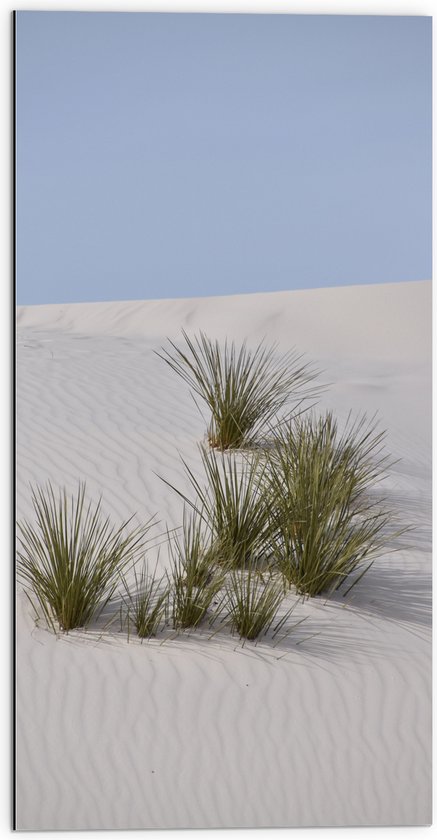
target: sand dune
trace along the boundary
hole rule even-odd
[[[31,516],[29,482],[52,481],[72,488],[83,478],[91,495],[103,494],[105,511],[118,521],[136,512],[138,522],[156,514],[171,527],[181,524],[181,503],[158,476],[184,489],[186,481],[181,454],[200,476],[198,445],[206,426],[185,386],[154,353],[169,338],[203,329],[210,337],[276,341],[283,350],[296,346],[323,370],[322,380],[332,383],[319,402],[344,419],[349,410],[378,412],[392,456],[400,459],[392,468],[385,488],[406,522],[416,525],[401,551],[381,557],[347,598],[315,599],[296,606],[289,624],[308,617],[275,646],[268,640],[242,646],[237,639],[222,632],[210,639],[201,632],[140,644],[118,632],[76,631],[59,638],[35,626],[26,597],[19,591],[17,610],[17,822],[19,829],[92,829],[387,825],[419,825],[431,822],[430,650],[431,336],[431,283],[421,282],[185,300],[146,301],[19,307],[17,318],[17,518]]]

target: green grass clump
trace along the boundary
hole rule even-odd
[[[212,562],[213,558],[211,544],[205,542],[201,527],[201,522],[194,515],[189,519],[185,514],[182,538],[169,536],[169,547],[172,563],[169,578],[172,613],[173,627],[177,629],[184,629],[198,626],[205,616],[214,599],[224,584],[224,574],[217,570]]]
[[[318,375],[308,364],[302,364],[302,357],[294,351],[289,352],[278,359],[276,355],[276,345],[269,347],[259,344],[254,351],[249,350],[244,342],[238,350],[233,342],[226,341],[223,348],[216,341],[212,341],[203,333],[192,339],[183,331],[185,345],[182,350],[170,340],[171,350],[162,349],[162,353],[157,354],[190,386],[193,396],[198,397],[208,405],[211,415],[208,431],[209,446],[220,449],[240,448],[252,443],[289,400],[301,402],[304,397],[311,397],[319,389],[308,390],[306,386]]]
[[[148,563],[144,560],[140,574],[134,568],[134,585],[129,585],[125,576],[121,574],[124,591],[121,595],[125,609],[128,631],[132,622],[137,635],[141,638],[151,638],[157,634],[161,626],[165,623],[167,615],[169,595],[169,589],[165,575],[157,579],[156,572],[156,566],[153,573],[149,574]]]
[[[18,576],[30,598],[35,598],[48,625],[56,631],[56,623],[62,631],[85,626],[100,613],[112,596],[119,581],[119,575],[128,564],[135,562],[146,541],[146,534],[152,525],[151,521],[129,533],[124,532],[132,518],[116,528],[101,514],[101,499],[95,506],[90,502],[85,504],[85,483],[80,483],[76,495],[68,496],[65,487],[57,496],[49,482],[45,487],[32,488],[32,500],[37,523],[25,521],[18,523],[18,535],[17,566]]]
[[[216,562],[216,558],[209,533],[205,534],[205,528],[201,518],[194,511],[188,512],[184,509],[182,532],[182,537],[176,535],[172,540],[173,556],[177,558],[185,572],[185,577],[191,581],[194,587],[201,587],[208,584],[213,576]]]
[[[262,559],[268,547],[270,536],[270,515],[271,501],[263,486],[263,479],[265,465],[261,456],[256,455],[250,459],[244,458],[239,462],[234,455],[218,454],[201,446],[200,452],[207,483],[202,485],[188,465],[183,462],[193,491],[194,500],[174,488],[204,521],[211,535],[215,561],[228,568],[244,566],[255,558]]]
[[[270,574],[266,575],[261,573],[253,566],[249,566],[246,570],[233,570],[228,577],[226,585],[226,604],[231,623],[232,630],[237,632],[239,636],[252,640],[263,634],[267,633],[275,620],[284,597],[284,587],[282,582]],[[278,632],[283,625],[290,611],[282,617],[274,629],[274,633]]]
[[[347,422],[344,432],[339,436],[337,424],[330,412],[323,417],[316,419],[312,416],[300,418],[276,430],[274,448],[268,453],[267,486],[274,508],[274,530],[272,542],[276,562],[284,576],[303,595],[312,596],[338,588],[359,566],[362,575],[371,565],[375,557],[387,543],[387,528],[392,515],[370,494],[375,482],[382,479],[388,460],[381,454],[385,433],[376,431],[376,426],[363,418],[355,423]]]

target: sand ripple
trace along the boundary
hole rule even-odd
[[[168,336],[177,337],[182,326],[220,335],[268,334],[287,347],[296,342],[326,368],[328,378],[343,374],[326,399],[342,417],[350,407],[377,405],[394,455],[403,459],[392,471],[386,489],[405,519],[417,526],[400,552],[381,559],[348,597],[300,605],[295,615],[309,618],[274,649],[267,643],[242,647],[223,633],[211,639],[181,636],[164,644],[128,644],[124,636],[101,637],[77,633],[58,639],[34,626],[26,599],[18,597],[17,769],[18,827],[22,829],[101,829],[424,824],[430,820],[430,554],[430,504],[428,420],[423,382],[428,382],[428,284],[402,284],[391,289],[324,290],[197,301],[135,302],[23,308],[18,317],[17,516],[31,516],[29,482],[50,480],[71,487],[84,478],[91,494],[103,493],[105,511],[119,521],[136,511],[138,522],[156,513],[173,527],[181,522],[182,503],[157,476],[186,487],[180,453],[201,474],[197,447],[206,427],[186,389],[154,354]],[[366,341],[375,313],[380,324],[395,320],[389,340],[378,331],[366,357]],[[417,317],[409,332],[407,353],[404,338],[412,305]],[[347,325],[360,312],[355,337]],[[417,411],[410,394],[417,394],[423,411]]]

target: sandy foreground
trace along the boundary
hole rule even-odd
[[[431,606],[431,282],[420,282],[196,299],[18,307],[17,343],[17,517],[32,517],[29,481],[72,487],[85,478],[89,496],[103,495],[103,508],[117,523],[134,513],[138,522],[155,514],[172,528],[181,524],[182,504],[159,477],[187,490],[181,454],[201,476],[198,447],[207,427],[184,383],[153,353],[169,339],[179,340],[182,327],[191,334],[203,330],[209,337],[277,341],[281,351],[295,346],[324,370],[321,380],[332,383],[319,402],[344,420],[349,410],[378,414],[382,428],[388,429],[387,448],[396,459],[385,486],[405,522],[416,526],[401,551],[381,557],[348,597],[318,598],[297,605],[290,620],[290,633],[275,646],[269,639],[243,645],[226,631],[209,638],[206,631],[140,644],[114,629],[109,633],[76,631],[58,638],[35,624],[26,597],[19,591],[17,603],[17,824],[19,829],[102,829],[392,825],[421,825],[431,821]]]

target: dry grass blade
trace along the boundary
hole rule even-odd
[[[292,350],[278,359],[276,345],[267,348],[262,342],[254,351],[249,350],[244,342],[238,350],[233,342],[225,342],[223,349],[217,341],[212,341],[203,333],[192,339],[183,331],[185,345],[182,349],[170,340],[171,350],[162,349],[157,355],[167,363],[189,386],[193,394],[205,402],[212,413],[207,437],[211,446],[223,450],[243,447],[253,442],[286,403],[292,400],[300,403],[304,398],[312,399],[321,388],[307,386],[317,377],[317,372],[308,364],[302,362],[302,357]]]
[[[36,523],[25,521],[18,523],[17,571],[19,579],[30,596],[35,598],[49,626],[66,631],[87,625],[105,606],[114,593],[120,574],[127,565],[136,561],[146,542],[146,536],[153,524],[152,520],[127,534],[126,529],[132,517],[116,529],[101,513],[101,502],[85,504],[85,484],[80,482],[76,495],[68,496],[64,487],[56,497],[51,483],[43,487],[38,486],[31,491]]]

